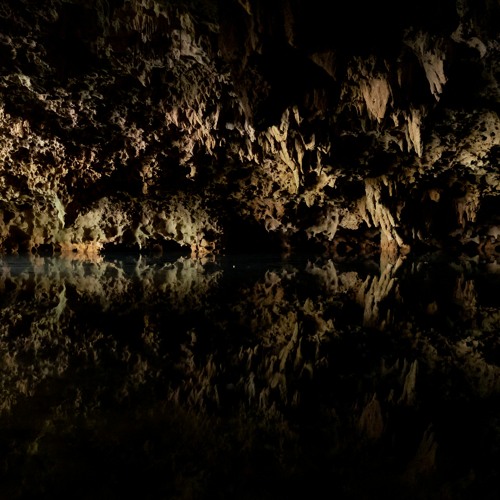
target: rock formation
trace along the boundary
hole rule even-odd
[[[119,248],[140,250],[185,249],[197,255],[240,250],[294,250],[307,248],[329,253],[364,252],[381,249],[395,255],[429,247],[470,247],[482,253],[497,254],[500,132],[499,106],[500,42],[498,38],[500,8],[496,0],[426,0],[401,8],[398,2],[353,0],[339,7],[317,0],[169,0],[3,0],[0,10],[0,247],[5,252],[97,254]]]

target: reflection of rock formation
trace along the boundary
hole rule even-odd
[[[160,460],[163,470],[194,474],[193,457],[203,456],[212,474],[248,473],[260,464],[262,448],[276,471],[275,481],[288,481],[304,467],[320,484],[340,476],[354,488],[363,488],[337,465],[346,461],[357,468],[359,458],[377,487],[411,484],[420,489],[432,484],[453,496],[462,486],[442,464],[464,459],[480,478],[488,472],[477,468],[467,447],[461,452],[452,447],[457,426],[448,427],[450,414],[460,425],[460,438],[471,445],[475,428],[466,407],[482,400],[486,409],[499,392],[497,321],[499,308],[482,291],[496,289],[498,282],[483,282],[480,274],[451,267],[444,269],[437,298],[421,290],[437,284],[427,280],[437,269],[401,263],[378,270],[370,266],[353,267],[331,261],[276,263],[245,275],[243,261],[230,266],[217,261],[204,267],[199,261],[183,259],[173,262],[139,260],[100,262],[38,258],[32,260],[12,259],[2,261],[0,324],[0,354],[3,361],[0,377],[2,440],[8,450],[5,460],[15,469],[12,456],[21,449],[36,470],[36,459],[51,462],[52,446],[62,428],[70,444],[78,440],[82,424],[95,450],[121,440],[148,463]],[[32,433],[15,441],[7,434],[19,417],[25,418],[30,408],[39,408]],[[147,438],[127,437],[129,419],[158,420]],[[480,429],[497,434],[487,414]],[[155,448],[156,432],[162,436],[162,448]],[[195,451],[187,442],[193,439],[201,448]],[[167,461],[173,453],[179,461],[175,466]],[[201,476],[196,476],[205,489],[210,486]],[[118,427],[107,423],[107,419],[119,421]],[[242,455],[248,461],[238,469]]]
[[[148,366],[127,342],[122,345],[114,335],[131,335],[145,349],[156,355],[160,336],[155,312],[149,311],[165,302],[175,316],[200,307],[219,277],[217,272],[207,273],[198,261],[184,259],[158,266],[139,260],[130,265],[108,262],[100,263],[48,258],[10,259],[3,262],[3,273],[1,281],[4,296],[1,310],[2,326],[2,354],[4,361],[1,383],[2,387],[2,408],[9,411],[20,397],[32,397],[43,380],[65,376],[71,365],[77,362],[99,363],[109,355],[130,365],[130,379],[143,384]],[[129,327],[120,318],[131,317],[130,331],[115,331]],[[108,324],[108,317],[117,324]]]
[[[383,328],[386,321],[390,319],[389,317],[380,319],[380,312],[379,308],[381,303],[388,298],[394,287],[395,281],[395,274],[403,262],[399,258],[395,265],[387,263],[379,276],[374,276],[366,279],[358,293],[360,303],[364,304],[364,319],[363,324],[366,326],[374,326],[379,325]],[[387,310],[387,316],[391,312]]]

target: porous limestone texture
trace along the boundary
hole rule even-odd
[[[395,255],[422,247],[475,245],[475,251],[489,253],[497,237],[499,197],[500,106],[500,5],[493,0],[423,0],[401,8],[398,2],[353,0],[342,6],[317,0],[89,0],[4,0],[0,6],[0,249],[5,252],[73,252],[93,255],[111,249],[167,250],[177,246],[198,255],[237,250],[289,250],[308,248],[329,252],[364,252],[374,245]]]

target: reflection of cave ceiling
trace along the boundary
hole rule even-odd
[[[500,229],[499,205],[500,97],[500,8],[497,0],[447,0],[415,2],[403,11],[395,1],[349,1],[337,13],[318,0],[218,0],[90,0],[4,0],[0,8],[0,243],[4,251],[45,250],[92,252],[112,248],[163,248],[172,242],[202,253],[225,250],[311,248],[329,251],[372,248],[373,243],[392,250],[416,250],[423,246],[476,245],[474,251],[493,252]]]

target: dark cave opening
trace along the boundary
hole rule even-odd
[[[282,236],[276,232],[268,232],[260,223],[239,219],[231,219],[225,225],[225,233],[223,239],[223,252],[227,254],[278,254],[283,251],[283,243]]]
[[[478,225],[500,225],[500,196],[489,195],[491,196],[486,196],[481,200],[481,204],[478,211],[476,220]]]

